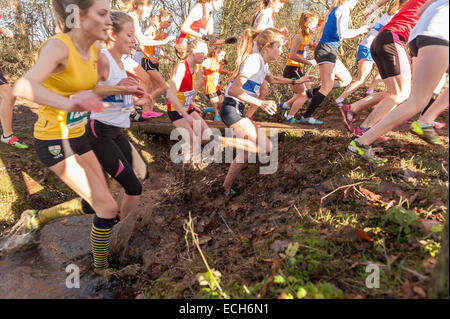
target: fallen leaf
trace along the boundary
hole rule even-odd
[[[368,235],[365,231],[361,230],[359,232],[358,230],[357,237],[360,239],[365,240],[371,242],[375,241],[369,236]]]
[[[282,252],[283,251],[288,247],[289,243],[290,242],[286,241],[275,240],[273,244],[271,246],[271,250],[275,252],[276,253]]]
[[[203,236],[205,237],[201,237],[199,240],[199,245],[203,245],[203,244],[207,243],[212,240],[212,237],[208,236]]]
[[[418,297],[423,299],[426,298],[426,294],[424,290],[421,287],[415,286],[414,285],[413,290],[416,294]]]
[[[406,281],[403,283],[401,290],[402,288],[403,299],[410,299],[414,296],[414,292],[410,283],[408,280],[404,280]]]

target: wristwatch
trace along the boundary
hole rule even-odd
[[[293,78],[291,79],[292,81],[292,85],[295,85],[296,79],[297,78]]]

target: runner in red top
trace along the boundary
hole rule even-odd
[[[411,0],[406,3],[398,13],[392,18],[390,22],[383,27],[380,31],[387,30],[394,32],[403,38],[407,42],[411,31],[418,21],[419,17],[417,14],[418,9],[425,4],[428,0]]]
[[[212,12],[220,10],[223,6],[223,0],[199,0],[191,10],[181,27],[181,33],[177,40],[175,49],[178,56],[183,55],[178,52],[177,47],[181,45],[187,45],[187,40],[191,38],[195,39],[199,38],[211,42],[216,42],[214,35],[214,22]]]
[[[385,92],[378,92],[354,103],[341,107],[341,111],[346,119],[350,122],[354,120],[354,113],[360,111],[365,108],[376,105],[376,107],[360,125],[355,127],[354,132],[355,136],[361,136],[377,123],[392,110],[407,99],[411,91],[411,69],[409,55],[406,49],[406,43],[409,37],[411,31],[419,19],[417,12],[428,0],[409,0],[402,8],[391,20],[385,27],[381,29],[371,46],[371,54],[378,68],[381,77],[387,89]],[[382,141],[387,138],[381,136],[377,140]]]

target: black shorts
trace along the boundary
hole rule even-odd
[[[5,78],[3,74],[1,68],[0,71],[0,85],[8,84],[8,82]]]
[[[411,57],[417,57],[419,49],[426,46],[436,45],[445,46],[449,47],[449,42],[445,40],[433,37],[423,35],[419,35],[408,44],[408,46],[410,50]]]
[[[384,79],[402,74],[411,72],[409,57],[405,48],[405,41],[403,37],[387,29],[379,33],[374,40],[370,48],[371,54],[378,68],[381,78]]]
[[[78,155],[82,155],[92,150],[88,140],[86,133],[80,137],[76,138],[55,140],[46,140],[34,139],[34,143],[36,151],[38,156],[41,161],[45,166],[50,167],[76,154]]]
[[[168,116],[172,123],[178,120],[183,119],[183,116],[177,111],[168,111]],[[194,109],[189,110],[191,111],[187,111],[188,114],[190,114],[194,112]]]
[[[301,67],[290,66],[286,65],[283,72],[283,77],[285,78],[292,79],[296,79],[296,80],[304,76],[304,74],[302,71]]]
[[[245,104],[241,102],[239,102],[234,99],[230,97],[225,97],[224,101],[220,110],[220,116],[222,120],[227,127],[229,127],[236,123],[242,119],[245,118],[244,114]]]
[[[211,99],[222,95],[223,93],[222,94],[221,90],[219,90],[215,92],[210,94],[206,94],[206,97],[209,99]]]
[[[106,124],[96,120],[91,120],[86,126],[88,140],[96,156],[104,170],[112,177],[119,182],[124,189],[126,194],[130,196],[137,196],[142,194],[142,185],[139,179],[136,175],[133,169],[133,162],[131,145],[128,140],[122,132],[122,128]]]
[[[323,43],[319,43],[315,49],[314,52],[314,57],[317,63],[318,64],[325,63],[327,62],[335,64],[338,59],[338,49],[332,45],[331,44]]]
[[[141,64],[141,65],[145,71],[159,71],[159,63],[155,64],[150,61],[149,59],[143,58],[142,57]]]

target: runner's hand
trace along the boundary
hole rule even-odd
[[[316,77],[312,75],[306,75],[308,76],[304,76],[299,79],[295,80],[296,84],[301,84],[306,82],[310,82],[308,81],[315,79]]]
[[[127,94],[133,95],[137,97],[138,98],[143,98],[146,93],[144,89],[142,87],[134,85],[135,86],[125,86],[126,91],[127,89]]]
[[[193,127],[194,120],[192,116],[188,114],[186,114],[188,115],[184,117],[191,127]]]
[[[135,78],[131,77],[126,77],[128,78],[123,79],[117,83],[117,86],[138,86],[139,84],[139,83]]]
[[[305,63],[312,66],[316,66],[317,64],[317,63],[313,58],[312,60],[308,60],[309,63]]]
[[[4,28],[3,30],[3,34],[4,34],[6,38],[13,38],[14,36],[14,35],[11,30]]]
[[[202,40],[213,43],[215,43],[217,39],[214,35],[203,35],[202,38]]]
[[[193,106],[194,110],[198,113],[202,115],[203,113],[203,111],[198,107],[194,105]]]
[[[259,107],[263,110],[270,115],[274,115],[276,113],[277,109],[277,105],[275,101],[263,101],[261,106]]]
[[[370,30],[370,26],[369,25],[365,25],[359,28],[359,29],[361,33],[362,34],[366,33]]]
[[[101,112],[107,107],[109,107],[108,103],[102,101],[100,97],[91,91],[80,91],[70,96],[71,104],[68,110],[70,112],[78,111]]]
[[[280,30],[284,35],[286,38],[289,34],[289,29],[288,31],[287,27],[284,27],[281,29]]]

